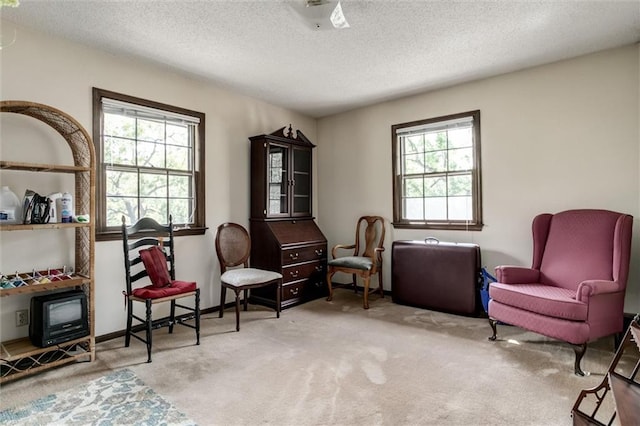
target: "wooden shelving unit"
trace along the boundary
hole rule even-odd
[[[55,108],[37,103],[21,101],[0,101],[0,112],[26,115],[43,122],[56,130],[68,144],[74,159],[74,165],[42,164],[7,161],[0,161],[0,170],[14,170],[41,173],[69,173],[75,175],[75,196],[74,203],[76,213],[89,213],[90,223],[13,224],[0,226],[0,232],[69,229],[75,229],[75,256],[74,275],[67,279],[0,290],[0,297],[8,297],[18,294],[34,294],[72,288],[82,289],[87,296],[90,331],[88,336],[44,348],[33,346],[28,337],[13,340],[0,343],[0,384],[68,363],[79,361],[93,361],[95,357],[95,303],[94,298],[95,224],[95,154],[93,144],[88,133],[77,121],[67,114]]]
[[[581,391],[573,407],[572,414],[574,425],[596,425],[600,426],[616,424],[623,426],[640,425],[640,316],[636,315],[626,332],[625,336],[611,363],[607,374],[601,383],[594,388]],[[624,373],[619,367],[620,360],[626,355],[630,355],[636,361]],[[601,411],[609,397],[613,402],[614,412],[605,412]]]

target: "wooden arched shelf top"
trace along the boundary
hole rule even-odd
[[[72,117],[60,110],[50,106],[33,102],[21,101],[0,101],[0,112],[7,112],[20,114],[30,116],[45,123],[57,131],[68,143],[73,154],[74,164],[76,167],[95,169],[95,152],[91,137],[81,124]]]
[[[75,173],[76,179],[74,205],[77,213],[90,214],[91,225],[93,235],[93,224],[95,217],[95,181],[96,159],[94,146],[88,132],[79,122],[68,114],[54,107],[34,102],[9,100],[0,102],[0,112],[16,113],[32,117],[52,127],[68,144],[74,160],[74,165],[70,166],[51,164],[40,164],[0,161],[0,168],[5,169],[67,173]]]

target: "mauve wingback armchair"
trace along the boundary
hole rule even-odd
[[[555,214],[541,214],[535,217],[532,224],[533,242],[533,259],[531,268],[511,266],[497,266],[496,271],[497,282],[491,284],[489,292],[491,299],[488,306],[489,321],[494,332],[489,340],[496,340],[496,326],[499,321],[572,344],[575,352],[574,370],[576,375],[585,376],[580,364],[589,342],[602,337],[623,331],[624,300],[629,269],[633,218],[629,215],[606,210],[584,209],[566,211]]]

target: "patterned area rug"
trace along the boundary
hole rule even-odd
[[[146,425],[173,425],[190,426],[195,424],[145,384],[130,370],[124,369],[87,383],[81,387],[38,399],[20,407],[0,411],[0,424],[5,425]]]

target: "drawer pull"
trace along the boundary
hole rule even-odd
[[[299,253],[290,253],[289,256],[292,260],[294,260],[298,259],[299,255]]]
[[[296,296],[298,294],[299,290],[299,288],[295,288],[290,290],[290,294],[293,296]]]
[[[323,254],[323,249],[317,249],[316,248],[315,253],[317,256],[322,256]]]
[[[299,271],[297,270],[294,272],[290,272],[290,276],[293,278],[297,278],[299,274]]]
[[[322,266],[315,266],[315,270],[318,272],[321,272],[323,270]]]

